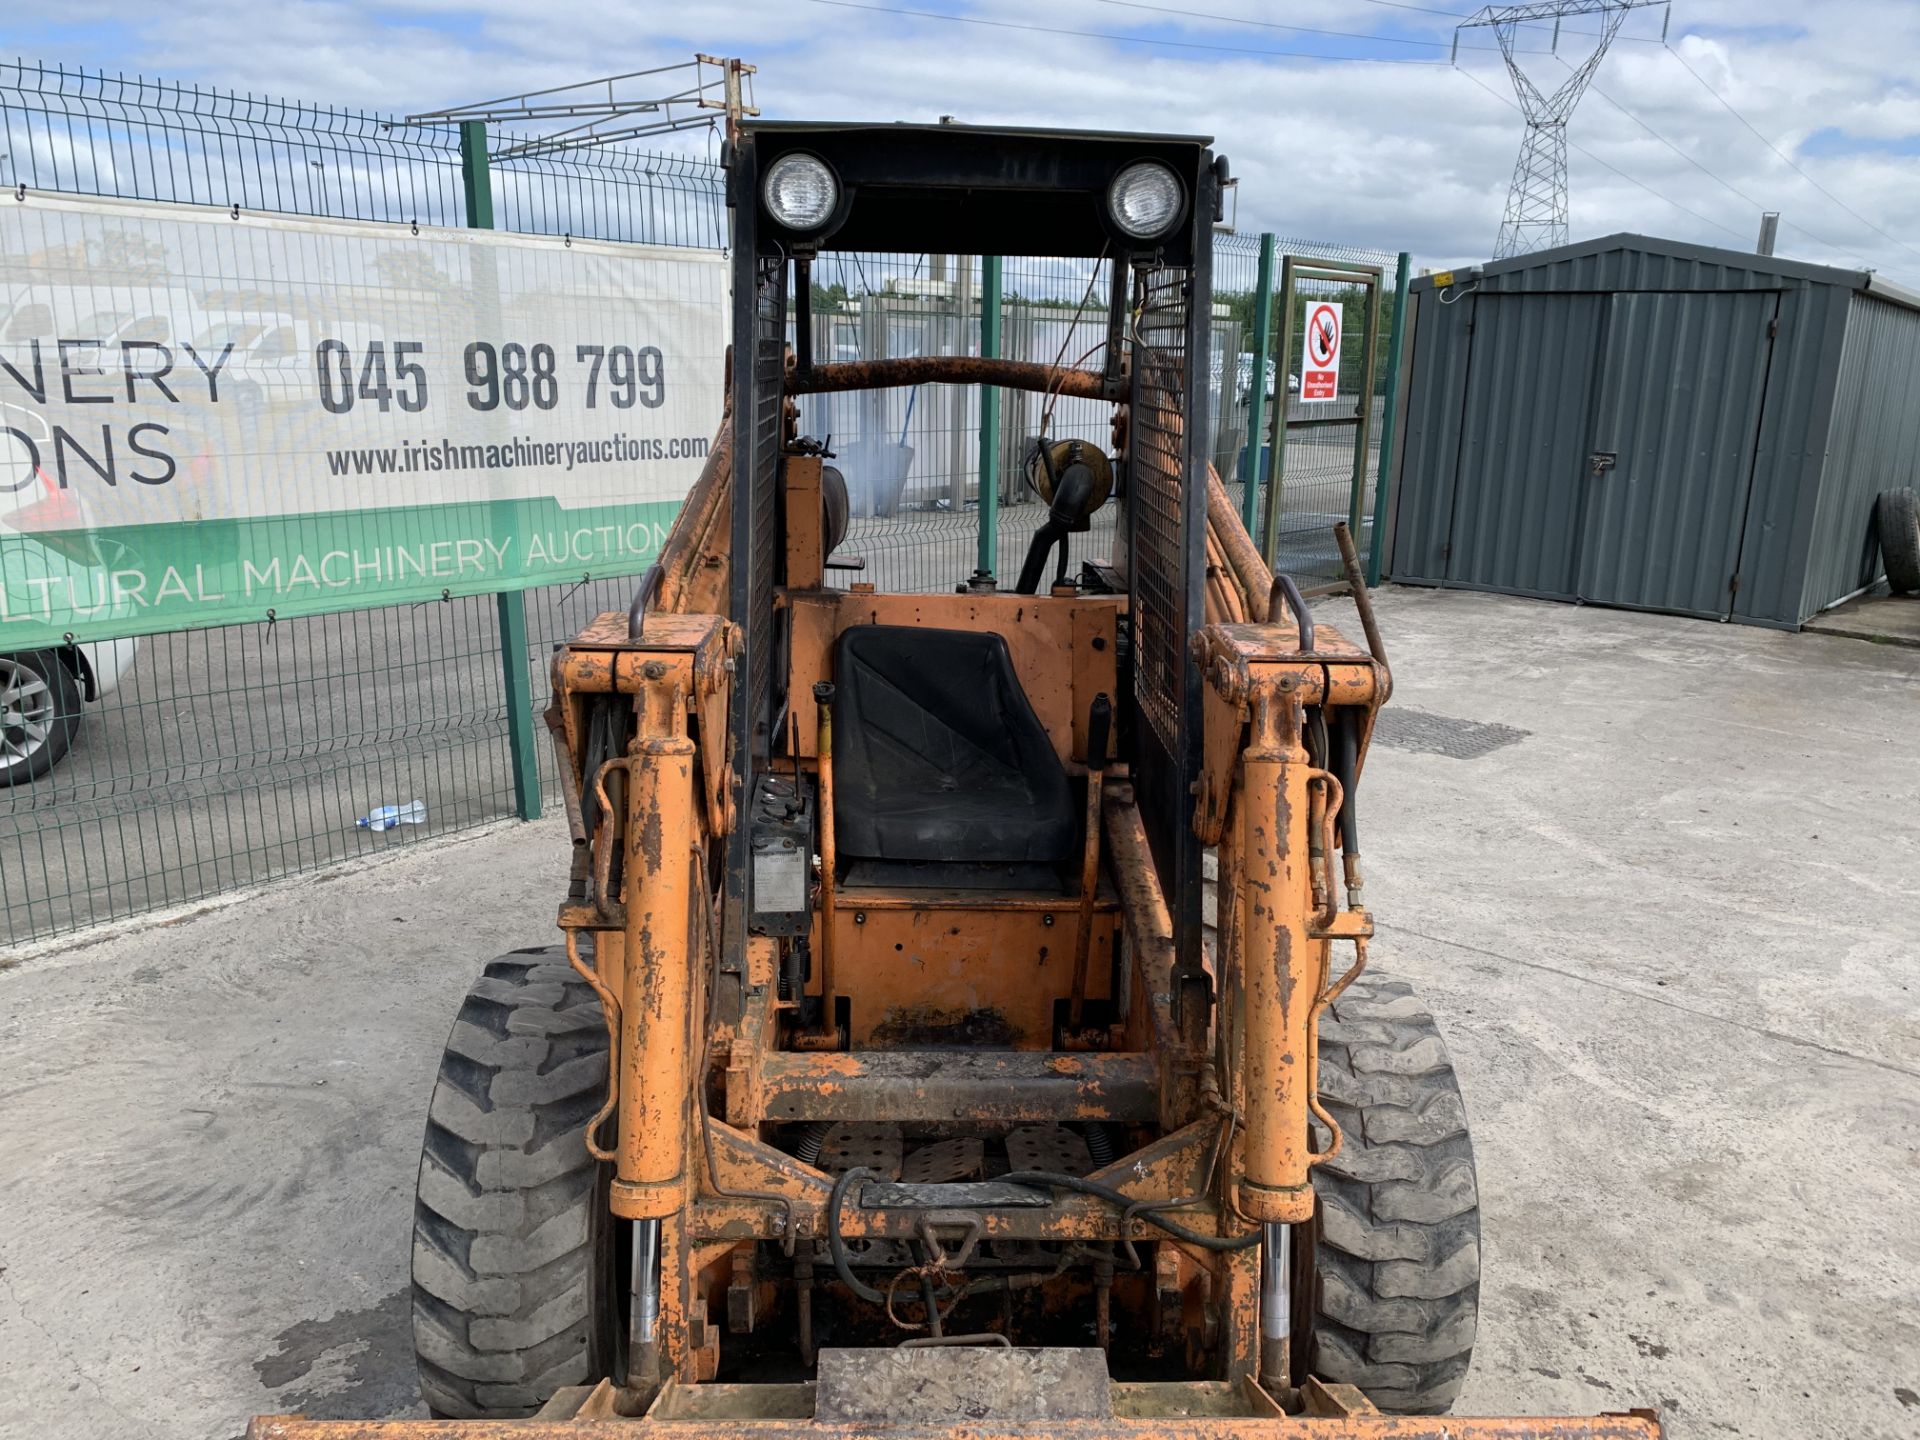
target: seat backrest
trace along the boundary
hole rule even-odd
[[[993,633],[862,624],[843,631],[837,649],[833,734],[835,845],[840,854],[856,858],[934,862],[1057,863],[1075,851],[1078,823],[1068,778],[1016,675],[1005,639]]]

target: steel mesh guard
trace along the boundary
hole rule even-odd
[[[1181,480],[1185,447],[1185,353],[1188,323],[1188,271],[1162,268],[1148,275],[1134,332],[1133,363],[1135,377],[1129,427],[1133,583],[1134,661],[1136,695],[1141,713],[1168,754],[1178,755],[1185,631]]]
[[[759,287],[754,322],[753,359],[753,409],[748,422],[753,427],[752,474],[746,477],[752,514],[752,558],[747,616],[749,721],[753,731],[752,754],[763,759],[769,752],[768,728],[772,711],[771,688],[777,649],[774,583],[780,547],[777,498],[782,436],[781,382],[785,361],[786,304],[785,265]]]

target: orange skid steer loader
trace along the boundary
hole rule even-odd
[[[604,615],[555,656],[551,713],[574,849],[558,944],[492,962],[459,1011],[430,1107],[413,1235],[414,1330],[428,1422],[253,1421],[252,1440],[533,1440],[598,1432],[665,1439],[1328,1440],[1658,1440],[1651,1413],[1551,1419],[1444,1419],[1467,1370],[1480,1287],[1476,1190],[1465,1116],[1438,1032],[1409,987],[1368,971],[1357,789],[1390,676],[1359,584],[1364,647],[1313,621],[1296,588],[1265,566],[1207,463],[1211,239],[1227,167],[1201,139],[1153,135],[756,123],[729,146],[734,312],[727,411],[703,474],[629,613]],[[799,434],[800,396],[931,383],[1004,388],[1111,405],[1111,438],[1036,436],[1025,466],[1045,517],[1011,589],[978,570],[939,596],[850,582],[847,489],[828,444]],[[1083,278],[1104,342],[1072,367],[963,355],[827,364],[814,355],[813,270],[824,254],[922,252],[1065,257]],[[1067,551],[1107,506],[1095,554],[1070,573]]]

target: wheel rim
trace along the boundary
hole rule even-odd
[[[43,750],[50,741],[56,717],[56,702],[53,690],[44,677],[29,666],[16,660],[0,656],[0,764],[11,766],[29,761]]]

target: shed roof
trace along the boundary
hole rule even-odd
[[[1871,271],[1832,267],[1803,261],[1626,232],[1622,232],[1523,255],[1419,278],[1413,287],[1430,289],[1439,283],[1459,284],[1473,279],[1484,289],[1502,291],[1723,290],[1776,288],[1786,285],[1820,284],[1868,293],[1911,309],[1920,309],[1920,296],[1888,282]]]

